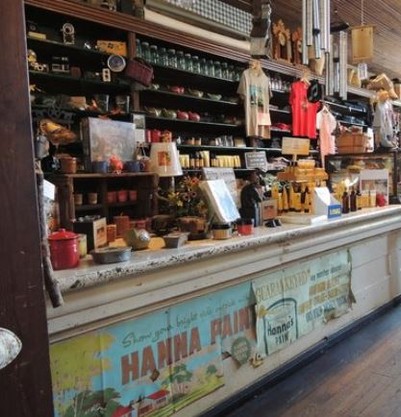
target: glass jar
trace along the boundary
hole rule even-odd
[[[163,66],[168,66],[168,62],[167,51],[165,47],[161,47],[160,49],[159,47],[159,64]]]
[[[149,61],[150,63],[151,58],[150,51],[150,47],[148,42],[142,42],[142,57],[145,61]]]
[[[185,69],[188,71],[193,72],[193,67],[192,58],[191,54],[187,53],[184,55],[185,61]]]
[[[177,68],[183,70],[187,69],[186,68],[186,63],[184,53],[183,51],[178,51],[176,52],[177,58]]]
[[[228,79],[234,81],[235,77],[235,69],[234,64],[233,66],[232,64],[228,66]]]
[[[192,58],[193,72],[199,74],[200,72],[200,64],[199,57],[197,56],[193,56]]]
[[[223,62],[222,64],[221,62],[221,70],[222,72],[221,77],[224,79],[229,79],[228,72],[228,64],[227,62]]]
[[[141,41],[138,39],[136,39],[136,57],[137,57],[141,58],[142,56],[142,48]]]
[[[213,224],[212,227],[212,231],[213,239],[219,240],[228,239],[232,237],[232,232],[231,225],[226,223],[222,223],[224,224]]]
[[[167,50],[168,60],[168,66],[173,68],[177,68],[177,57],[175,49],[169,49]]]
[[[214,61],[212,60],[208,60],[207,63],[208,68],[209,76],[213,77],[215,76],[215,72]]]
[[[221,65],[220,61],[215,61],[214,64],[215,73],[214,76],[218,78],[222,78],[222,74]]]
[[[209,74],[209,72],[206,59],[205,58],[201,58],[203,59],[200,59],[200,73],[203,75],[208,76]]]
[[[158,64],[159,63],[159,59],[158,48],[156,45],[150,45],[150,62],[154,64]]]

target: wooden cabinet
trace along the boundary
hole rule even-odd
[[[156,197],[158,182],[158,176],[153,173],[124,173],[120,174],[72,174],[50,175],[47,179],[57,186],[57,198],[59,203],[60,219],[60,226],[67,228],[72,228],[72,222],[80,217],[99,215],[106,218],[108,222],[113,222],[113,216],[124,214],[133,219],[139,219],[154,216],[157,212],[157,201]],[[90,199],[92,193],[97,196],[96,201]]]

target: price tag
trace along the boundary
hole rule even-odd
[[[245,160],[246,168],[249,169],[260,169],[263,171],[267,171],[267,161],[266,154],[263,150],[259,152],[251,152],[245,153]]]
[[[310,139],[291,137],[283,137],[282,142],[282,155],[309,155],[310,151]]]

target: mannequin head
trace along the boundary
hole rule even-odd
[[[249,69],[256,72],[256,73],[260,73],[262,70],[261,64],[260,60],[252,58],[251,58],[249,62]]]

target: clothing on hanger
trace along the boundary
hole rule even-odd
[[[270,131],[271,121],[269,109],[271,90],[270,79],[263,70],[260,60],[255,59],[251,59],[249,63],[249,68],[243,71],[237,91],[244,101],[246,136],[260,137],[266,139],[270,138]]]

